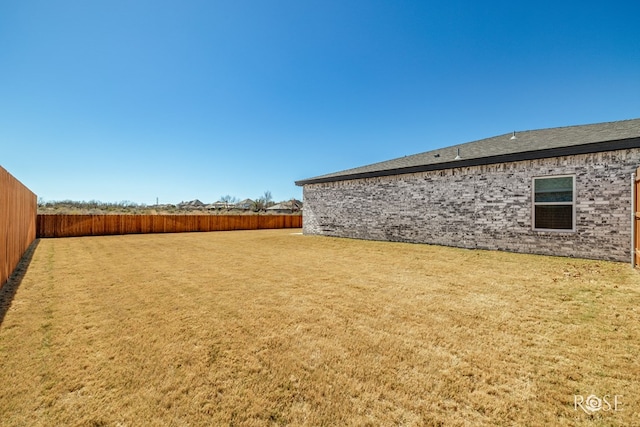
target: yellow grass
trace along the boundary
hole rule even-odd
[[[29,266],[0,325],[0,424],[6,426],[270,425],[334,426],[363,425],[449,426],[640,425],[640,277],[625,264],[406,244],[304,236],[292,230],[247,231],[48,239],[41,240]],[[574,405],[574,395],[618,396],[619,408],[589,414]],[[1,291],[6,294],[16,279]]]

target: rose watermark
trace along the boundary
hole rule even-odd
[[[599,411],[605,412],[614,411],[621,411],[623,406],[621,401],[622,395],[605,395],[601,397],[592,394],[586,397],[579,395],[574,395],[574,410],[582,409],[586,414],[593,414]]]

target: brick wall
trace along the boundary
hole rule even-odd
[[[467,248],[492,249],[529,253],[624,261],[630,260],[631,218],[631,175],[640,164],[640,149],[628,150],[451,169],[446,170],[318,184],[304,185],[303,230],[305,234],[315,234],[366,239],[426,243]],[[544,232],[532,230],[532,177],[575,174],[576,196],[576,232]]]

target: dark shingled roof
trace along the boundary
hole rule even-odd
[[[579,154],[598,152],[630,148],[640,148],[640,118],[621,121],[516,132],[443,148],[390,160],[307,179],[296,181],[296,185],[301,185],[381,176],[385,176],[469,166]]]

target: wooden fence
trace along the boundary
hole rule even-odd
[[[37,216],[37,238],[114,235],[152,233],[202,232],[215,231],[268,229],[285,228],[302,228],[302,216],[298,215],[69,215],[46,214]]]
[[[0,288],[4,285],[30,244],[36,239],[37,196],[4,169],[0,166]]]

